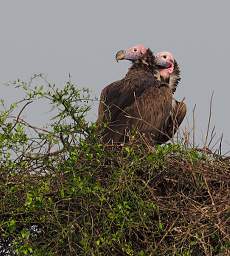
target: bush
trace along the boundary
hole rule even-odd
[[[78,88],[69,80],[62,90],[46,82],[40,74],[32,79],[33,83],[25,83],[19,80],[14,83],[15,87],[22,89],[25,95],[24,99],[17,102],[0,113],[0,143],[2,150],[0,154],[0,245],[1,255],[167,255],[227,255],[229,251],[229,241],[230,163],[228,159],[194,149],[189,149],[181,144],[167,144],[151,150],[134,142],[123,146],[111,146],[101,144],[95,124],[86,122],[86,115],[90,107],[90,99],[88,90]],[[30,103],[38,100],[47,101],[53,109],[51,123],[48,128],[38,128],[25,121],[21,116]],[[38,78],[47,83],[47,88],[32,85]]]

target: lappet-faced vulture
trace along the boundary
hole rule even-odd
[[[164,143],[171,139],[178,129],[180,125],[184,119],[185,116],[187,111],[186,105],[183,101],[179,102],[174,97],[172,100],[172,111],[170,116],[164,126],[162,134],[160,135],[158,139],[159,143]],[[160,63],[161,60],[166,60],[167,62],[172,64],[168,67],[159,67],[160,79],[160,80],[168,83],[173,93],[175,92],[178,84],[181,79],[180,74],[180,70],[178,65],[172,54],[169,52],[160,52],[156,54],[156,57]]]
[[[117,52],[116,57],[117,60],[130,60],[132,65],[124,78],[107,86],[102,90],[100,100],[97,123],[101,128],[106,122],[107,124],[102,131],[103,142],[108,143],[122,143],[127,141],[132,130],[137,131],[148,144],[153,145],[157,143],[157,139],[160,135],[166,121],[169,117],[172,109],[172,91],[166,83],[162,83],[155,78],[155,74],[157,72],[157,67],[169,67],[170,65],[167,61],[161,58],[156,59],[151,50],[141,45],[137,45],[137,46]]]

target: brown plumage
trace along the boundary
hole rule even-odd
[[[168,141],[173,138],[173,137],[178,130],[185,117],[187,110],[186,104],[182,101],[180,102],[173,98],[172,105],[172,111],[169,117],[166,121],[162,130],[162,132],[157,139],[157,142],[160,144],[166,143]]]
[[[128,59],[133,61],[133,64],[124,78],[107,86],[102,90],[99,107],[97,124],[100,126],[103,142],[108,143],[122,143],[128,140],[130,132],[134,130],[138,131],[140,134],[149,144],[154,145],[159,137],[166,121],[169,117],[172,109],[172,91],[166,83],[161,83],[155,79],[156,67],[156,60],[150,49],[135,47],[122,52],[123,56],[119,59]],[[130,50],[137,52],[140,48],[143,50],[141,55],[130,57]],[[104,123],[108,123],[106,128],[102,129]],[[117,53],[120,56],[121,51]]]
[[[187,110],[186,104],[182,101],[180,102],[173,98],[172,103],[172,110],[170,115],[166,122],[165,122],[163,130],[162,128],[162,133],[158,138],[158,143],[161,144],[166,142],[171,139],[177,131],[179,127],[183,121],[185,117]],[[160,80],[168,83],[173,93],[176,91],[178,84],[181,79],[180,74],[180,70],[178,64],[174,58],[173,57],[171,53],[167,52],[163,52],[156,54],[157,58],[162,58],[172,63],[171,71],[170,69],[168,73],[167,71],[168,68],[163,69],[159,69],[160,75]]]
[[[176,60],[174,60],[174,69],[172,73],[169,78],[169,86],[172,90],[173,94],[175,92],[179,83],[181,79],[180,74],[180,69],[178,64]]]

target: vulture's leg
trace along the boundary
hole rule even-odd
[[[177,131],[182,122],[183,121],[186,114],[187,110],[186,104],[182,101],[180,102],[174,99],[173,98],[172,111],[172,112],[165,124],[163,131],[162,129],[162,134],[159,136],[158,141],[159,144],[165,143],[172,138]]]

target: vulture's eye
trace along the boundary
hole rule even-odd
[[[166,59],[168,57],[166,55],[162,55],[164,56],[162,57]]]
[[[136,50],[138,49],[134,48],[134,52],[138,51]]]

